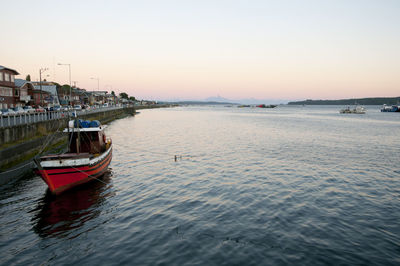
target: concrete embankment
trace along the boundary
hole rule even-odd
[[[20,178],[26,175],[32,174],[32,167],[34,166],[32,162],[33,157],[39,154],[45,154],[51,152],[60,152],[66,149],[67,136],[60,132],[67,126],[68,120],[68,116],[62,118],[34,123],[10,127],[0,128],[0,185]],[[168,106],[160,106],[143,106],[106,110],[99,112],[89,112],[79,115],[79,119],[92,120],[98,120],[103,124],[134,114],[136,109],[159,108]]]

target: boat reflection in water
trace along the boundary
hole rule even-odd
[[[32,218],[33,226],[33,230],[42,238],[48,237],[71,238],[83,232],[76,232],[88,221],[99,216],[103,209],[102,206],[105,202],[107,198],[111,197],[116,194],[111,189],[112,185],[111,181],[112,173],[108,170],[100,180],[95,180],[89,184],[85,184],[57,196],[53,195],[48,189],[45,195],[38,202],[37,208],[31,211],[37,214]]]

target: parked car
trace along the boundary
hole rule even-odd
[[[74,110],[82,110],[82,106],[80,105],[75,105],[74,108]]]
[[[3,116],[13,116],[17,114],[11,109],[4,108],[6,109],[1,109],[2,115]]]
[[[46,111],[43,107],[39,106],[38,105],[35,109],[36,112],[46,112]]]
[[[60,105],[56,105],[53,107],[53,111],[61,111],[61,106]]]
[[[70,106],[64,106],[60,109],[63,111],[68,111],[72,109]]]
[[[18,106],[19,107],[14,107],[12,110],[18,115],[25,114],[27,113],[26,110],[25,111],[22,107]]]
[[[101,106],[104,107],[109,107],[109,104],[107,103],[105,103]]]
[[[34,113],[35,111],[35,109],[31,106],[24,106],[23,109],[28,113]]]

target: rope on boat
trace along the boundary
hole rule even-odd
[[[90,177],[97,180],[98,181],[102,183],[107,185],[107,183],[95,177],[91,176],[85,172],[80,170],[79,169],[72,166],[70,167],[88,176],[89,177]]]
[[[42,147],[38,153],[37,156],[38,154],[39,156],[54,137],[56,132],[57,133],[58,132],[60,128],[60,123],[55,133],[53,134],[47,135],[46,140],[45,140],[43,145],[42,146]]]

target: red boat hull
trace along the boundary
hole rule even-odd
[[[106,171],[111,161],[112,157],[112,147],[109,152],[104,158],[93,165],[87,165],[72,167],[45,167],[37,171],[46,183],[53,194],[58,194],[64,191],[72,188],[79,185],[86,183],[99,177],[103,175]]]

